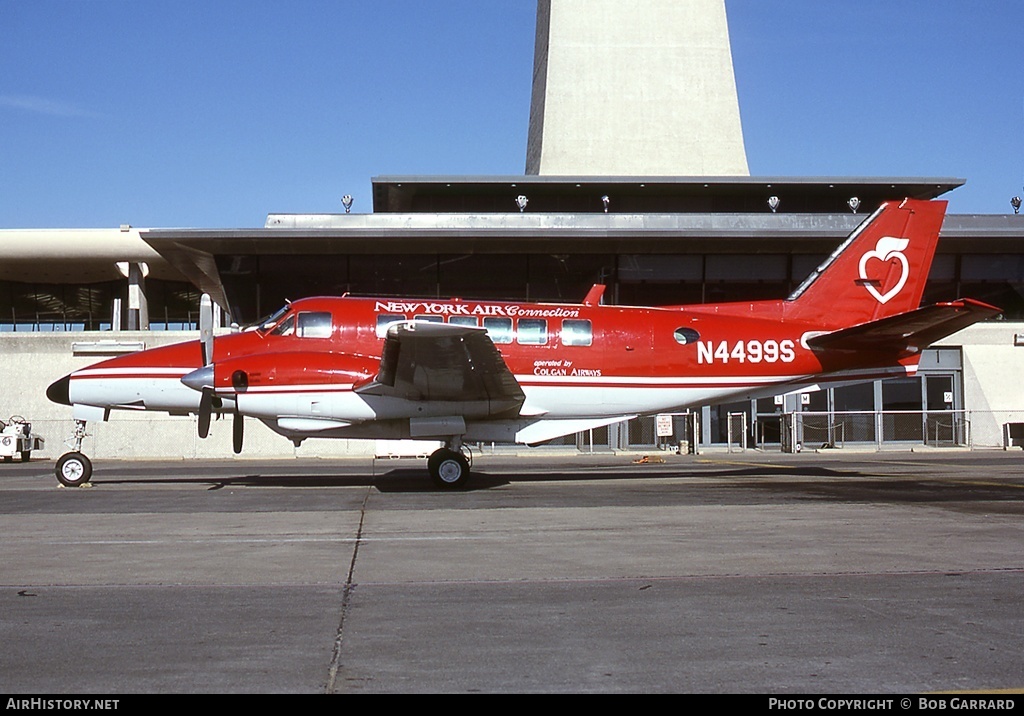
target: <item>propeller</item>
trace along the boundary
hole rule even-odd
[[[240,454],[242,450],[244,433],[244,416],[236,411],[234,414],[232,429],[233,448],[235,454]]]
[[[213,332],[213,305],[211,297],[204,293],[201,297],[200,303],[199,326],[199,341],[203,368],[210,368],[210,383],[201,386],[201,395],[198,414],[198,433],[200,438],[206,438],[209,432],[214,400],[214,395],[212,383],[212,371],[214,339]]]
[[[198,436],[205,439],[209,434],[213,410],[221,408],[221,402],[214,392],[214,336],[213,303],[209,294],[202,294],[200,302],[199,327],[199,344],[201,355],[202,367],[184,376],[181,381],[187,386],[201,392],[198,410]],[[244,432],[244,417],[235,410],[233,418],[232,439],[234,452],[238,454],[242,451]],[[231,378],[235,389],[244,390],[248,384],[248,375],[242,371],[235,371]]]
[[[204,387],[201,393],[198,416],[198,433],[199,437],[204,439],[208,436],[210,427],[213,403],[213,392],[212,388]]]
[[[213,304],[210,295],[203,293],[200,302],[199,327],[199,338],[201,353],[202,365],[206,366],[211,364],[213,360]]]

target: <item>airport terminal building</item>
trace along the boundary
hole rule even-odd
[[[46,402],[45,387],[55,379],[100,357],[195,337],[200,293],[209,293],[222,310],[223,326],[251,323],[296,297],[340,294],[579,303],[593,284],[606,284],[605,302],[623,305],[671,305],[784,298],[884,201],[943,198],[966,180],[946,177],[752,177],[747,174],[722,0],[685,4],[651,0],[642,20],[610,22],[620,3],[589,0],[584,13],[575,0],[540,0],[527,174],[519,176],[390,176],[373,178],[373,213],[269,214],[264,227],[230,230],[140,228],[35,230],[0,229],[0,356],[5,357],[3,412],[25,415],[48,440],[47,454],[57,456],[72,424],[65,407]],[[650,449],[721,445],[768,449],[830,446],[1007,445],[1024,419],[1024,393],[1013,379],[1024,367],[1024,216],[1007,215],[946,215],[924,299],[926,303],[969,297],[1003,308],[1001,319],[970,327],[928,350],[915,377],[870,382],[728,405],[711,405],[660,420],[651,416],[557,440],[568,450]],[[692,86],[716,92],[680,106],[654,91],[644,96],[663,112],[649,125],[665,133],[638,132],[629,113],[593,107],[596,95],[635,83],[602,82],[598,90],[554,70],[592,46],[573,40],[589,23],[630,28],[642,35],[685,27],[678,42],[660,42],[639,67],[605,53],[611,71],[657,79],[659,62],[679,66],[700,44],[702,76]],[[131,414],[92,428],[95,456],[231,455],[227,428],[200,445],[192,418]],[[395,447],[310,439],[300,449],[267,431],[265,439],[248,439],[256,455],[387,454]],[[583,143],[588,113],[603,111],[602,130],[633,138],[626,146],[597,137]],[[719,44],[686,42],[693,31],[720,38]]]

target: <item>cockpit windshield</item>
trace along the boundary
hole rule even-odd
[[[280,336],[286,336],[293,335],[295,330],[295,316],[291,315],[282,321],[271,330],[271,335]]]
[[[259,321],[255,327],[258,332],[264,335],[273,329],[281,320],[291,307],[291,303],[285,305],[269,316]]]

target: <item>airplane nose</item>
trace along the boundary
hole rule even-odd
[[[192,389],[200,392],[205,388],[212,388],[214,379],[214,368],[212,364],[193,371],[185,375],[181,378],[181,382],[188,387]]]
[[[70,375],[67,375],[62,378],[52,383],[46,390],[46,395],[49,400],[56,403],[67,405],[71,405],[69,395]]]

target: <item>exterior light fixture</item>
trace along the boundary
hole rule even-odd
[[[1022,199],[1018,196],[1014,196],[1010,201],[1013,208],[1015,214],[1019,214],[1020,209],[1022,204]]]
[[[341,199],[343,205],[345,209],[346,214],[350,213],[351,208],[353,203],[353,196],[346,194]]]
[[[519,209],[520,213],[523,213],[528,203],[528,198],[524,195],[519,195],[516,199],[516,203]]]
[[[772,195],[767,201],[768,205],[772,212],[772,214],[776,212],[780,204],[780,199],[776,196]]]
[[[848,200],[847,204],[853,213],[856,214],[861,204],[861,202],[858,197],[854,196]]]
[[[608,195],[602,195],[601,200],[603,205],[604,213],[608,213],[610,203],[610,199]]]

